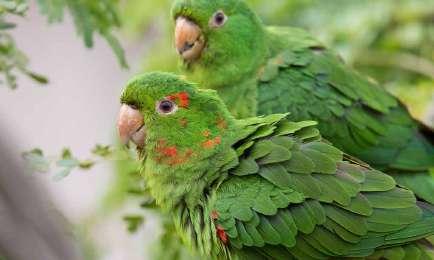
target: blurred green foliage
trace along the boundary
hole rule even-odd
[[[337,51],[349,65],[377,81],[407,104],[414,115],[434,127],[434,0],[428,0],[246,0],[266,23],[270,25],[293,26],[305,28],[331,48]],[[120,29],[126,38],[133,39],[144,44],[146,52],[143,56],[141,70],[154,70],[177,71],[178,58],[173,46],[173,23],[170,13],[171,0],[148,1],[138,0],[121,1],[117,0],[38,0],[41,12],[47,16],[50,22],[62,22],[65,10],[69,11],[76,25],[78,34],[82,36],[87,47],[92,47],[94,34],[99,34],[111,45],[119,59],[120,64],[126,66],[123,50],[113,34],[113,29]],[[144,220],[143,216],[153,209],[154,205],[138,172],[139,164],[127,159],[123,160],[116,160],[117,172],[113,185],[101,203],[101,211],[95,219],[117,210],[128,200],[133,199],[139,201],[142,207],[124,218],[128,228],[132,232],[141,226]],[[27,9],[26,0],[0,0],[0,74],[4,75],[7,83],[12,87],[16,87],[14,69],[45,83],[45,78],[31,72],[27,68],[27,59],[16,47],[7,31],[15,26],[4,19],[6,14],[23,15]],[[102,159],[117,158],[116,149],[106,146],[96,146],[89,159],[83,160],[76,159],[66,148],[59,157],[46,158],[41,150],[34,150],[24,154],[25,158],[36,171],[47,172],[52,168],[58,169],[55,179],[60,179],[68,175],[73,169],[87,169]],[[178,241],[171,241],[170,228],[162,237],[171,248],[175,248]],[[95,249],[88,245],[89,256],[93,259]],[[92,220],[84,228],[88,229],[96,220]],[[13,7],[10,2],[16,3]]]
[[[120,65],[124,68],[128,68],[123,48],[118,40],[114,35],[114,29],[119,28],[121,24],[118,14],[118,0],[103,0],[99,1],[91,0],[38,0],[37,2],[42,14],[47,16],[49,23],[55,23],[62,22],[64,18],[64,11],[68,10],[74,21],[79,36],[83,37],[84,42],[86,47],[91,48],[94,44],[93,40],[94,34],[98,34],[104,38],[110,46],[117,57]],[[49,83],[46,77],[36,73],[28,68],[29,61],[25,54],[17,48],[16,44],[10,32],[17,25],[8,21],[10,16],[16,16],[25,17],[26,13],[29,8],[28,0],[0,0],[0,74],[1,76],[0,83],[5,85],[12,89],[17,88],[17,75],[21,74],[29,77],[35,81],[42,84]]]
[[[274,1],[256,0],[247,1],[265,22],[270,25],[293,26],[305,28],[331,48],[337,51],[349,65],[354,67],[362,73],[374,79],[400,97],[409,107],[412,113],[418,118],[433,126],[434,119],[428,117],[429,107],[434,99],[434,0],[291,0],[278,0]],[[137,38],[145,37],[151,48],[148,55],[143,60],[143,70],[162,70],[177,71],[177,58],[173,46],[172,27],[173,22],[169,12],[172,0],[162,0],[157,2],[130,0],[121,4],[121,16],[124,22],[123,29],[127,35]]]
[[[117,10],[119,0],[53,0],[38,0],[38,4],[40,8],[41,13],[47,16],[49,22],[62,22],[64,18],[64,14],[65,10],[68,10],[74,21],[78,34],[83,38],[85,45],[89,48],[93,47],[93,38],[95,33],[100,35],[105,39],[112,49],[117,57],[120,64],[123,68],[127,68],[128,66],[125,58],[124,51],[120,43],[113,33],[113,29],[118,28],[121,26]]]
[[[7,18],[12,15],[17,16],[24,16],[28,8],[27,1],[23,0],[0,0],[0,76],[1,74],[0,84],[5,85],[12,89],[17,88],[17,75],[21,74],[29,77],[42,84],[44,84],[48,82],[45,77],[32,71],[28,67],[28,60],[24,53],[17,48],[15,42],[9,31],[17,26],[13,23],[9,22]]]

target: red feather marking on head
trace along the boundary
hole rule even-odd
[[[210,149],[214,147],[214,143],[213,140],[206,140],[206,141],[202,143],[203,148],[208,149]]]
[[[228,237],[224,229],[221,225],[218,225],[216,229],[217,236],[218,236],[223,243],[223,244],[227,244],[228,240]]]
[[[179,104],[180,106],[185,108],[189,106],[189,96],[187,92],[180,92],[182,93],[178,93],[179,101],[180,99],[180,104]]]
[[[221,144],[221,138],[222,137],[218,136],[213,139],[206,140],[206,141],[202,143],[202,146],[206,149],[211,149],[220,144]]]
[[[190,102],[188,93],[186,92],[181,92],[169,96],[166,98],[172,101],[177,101],[179,106],[179,107],[186,108],[188,107]]]
[[[167,147],[162,150],[163,154],[170,157],[174,157],[177,156],[178,152],[176,147],[174,146],[171,147]]]

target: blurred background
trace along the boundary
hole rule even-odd
[[[96,144],[116,144],[116,122],[121,88],[130,77],[143,71],[156,70],[177,71],[177,58],[172,43],[172,21],[170,15],[171,1],[115,0],[40,0],[27,2],[23,0],[1,0],[0,6],[0,132],[7,137],[10,155],[24,165],[23,157],[32,164],[26,177],[33,185],[41,187],[46,201],[64,220],[62,225],[71,238],[81,259],[152,259],[154,243],[161,233],[159,214],[155,213],[141,196],[143,187],[140,181],[131,183],[131,175],[137,174],[135,165],[119,159],[114,148]],[[377,81],[406,104],[414,116],[434,128],[434,1],[430,0],[248,0],[266,24],[303,27],[331,48],[337,51],[349,65]]]

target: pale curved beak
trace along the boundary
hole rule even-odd
[[[136,144],[138,148],[143,148],[145,144],[146,132],[143,117],[139,110],[135,109],[128,105],[124,104],[120,107],[120,111],[117,125],[120,138],[122,144],[127,145],[131,141]]]
[[[176,21],[175,32],[175,45],[177,50],[179,54],[183,59],[187,61],[191,61],[199,58],[200,57],[205,46],[205,41],[200,27],[193,22],[188,19],[184,17],[178,17]]]

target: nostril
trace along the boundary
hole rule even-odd
[[[196,43],[193,43],[185,42],[182,48],[179,50],[180,54],[182,54],[187,51],[193,48],[195,44]]]

